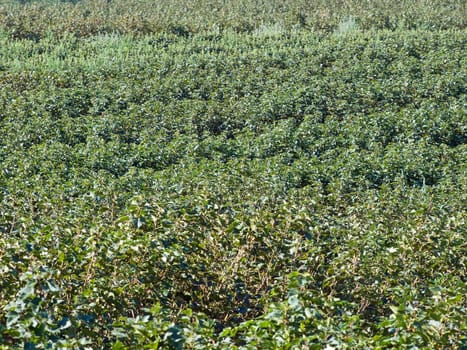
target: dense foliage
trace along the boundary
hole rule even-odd
[[[135,349],[147,348],[330,349],[362,348],[463,349],[467,347],[466,255],[467,149],[465,6],[462,1],[330,1],[308,4],[304,1],[236,1],[150,2],[117,0],[50,3],[32,1],[0,7],[0,349],[83,348]]]
[[[12,37],[39,40],[51,32],[59,36],[65,33],[71,33],[79,37],[93,36],[100,33],[111,33],[128,34],[137,36],[162,32],[170,32],[185,36],[215,29],[247,33],[253,32],[262,26],[279,26],[288,30],[297,29],[327,32],[332,32],[338,28],[348,28],[349,24],[357,23],[360,29],[411,30],[417,29],[428,30],[444,30],[465,29],[467,18],[465,1],[460,0],[273,0],[115,0],[0,0],[0,27],[8,31]]]

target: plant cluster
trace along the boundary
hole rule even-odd
[[[460,15],[450,11],[450,22],[434,22],[434,8],[422,1],[413,3],[414,18],[401,26],[403,13],[381,1],[374,4],[398,26],[374,23],[378,17],[363,16],[364,1],[343,1],[353,15],[342,21],[337,2],[331,2],[331,15],[315,28],[314,13],[297,0],[280,4],[225,1],[225,8],[213,1],[176,2],[172,10],[165,4],[131,3],[129,11],[119,2],[83,1],[78,3],[9,5],[0,8],[0,202],[0,349],[83,348],[133,349],[150,348],[301,349],[362,348],[462,349],[466,347],[466,265],[467,141],[465,29]],[[281,23],[275,16],[292,14],[292,7],[307,11],[301,27],[287,15]],[[461,3],[434,1],[432,5],[455,11]],[[143,13],[151,19],[144,28],[130,17],[144,18]],[[262,26],[251,26],[259,17],[264,19]],[[210,17],[208,7],[219,9]],[[276,10],[262,14],[269,5]],[[317,1],[316,8],[328,8]]]

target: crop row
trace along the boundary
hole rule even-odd
[[[55,35],[72,34],[79,37],[87,37],[105,33],[119,33],[139,36],[164,32],[185,36],[212,30],[231,30],[242,33],[265,32],[296,29],[326,33],[351,31],[356,29],[411,30],[417,29],[432,30],[465,29],[466,15],[465,3],[461,0],[412,1],[398,0],[389,1],[385,0],[371,1],[349,0],[316,1],[296,0],[278,1],[278,0],[254,2],[246,0],[199,0],[187,2],[182,0],[163,1],[117,0],[3,0],[0,9],[0,28],[12,38],[25,38],[36,41],[52,33]]]

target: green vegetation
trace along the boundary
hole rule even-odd
[[[466,228],[467,198],[466,17],[464,1],[303,1],[198,0],[194,1],[84,1],[13,1],[0,3],[0,349],[140,349],[144,348],[197,349],[465,349],[467,345]]]

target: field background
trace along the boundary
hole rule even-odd
[[[188,1],[86,0],[74,1],[0,1],[0,349],[185,349],[467,349],[466,224],[467,204],[466,8],[465,1],[300,1],[204,0]]]

